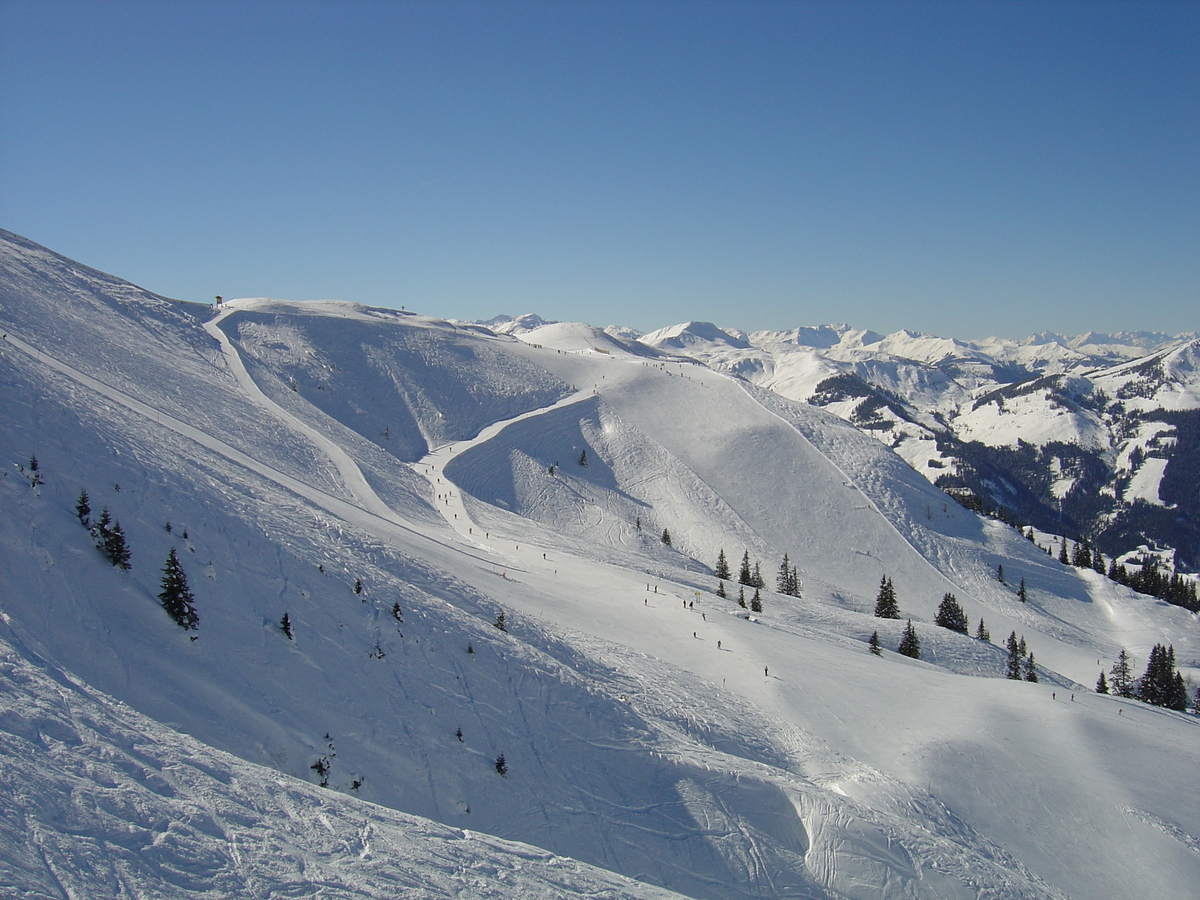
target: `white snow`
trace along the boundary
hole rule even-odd
[[[1,739],[0,886],[30,896],[659,897],[736,898],[1185,897],[1200,880],[1200,813],[1188,788],[1200,759],[1200,724],[1193,718],[1093,694],[1088,687],[1124,646],[1142,665],[1152,644],[1169,640],[1189,675],[1200,652],[1194,616],[1063,566],[1009,528],[962,511],[883,445],[825,412],[696,364],[643,356],[589,326],[533,323],[512,335],[353,304],[239,300],[219,312],[169,303],[6,234],[0,245],[0,461]],[[715,595],[711,565],[722,548],[735,570],[745,550],[771,583],[784,551],[802,574],[802,599],[764,592],[765,612],[753,616]],[[72,513],[80,487],[123,524],[134,555],[129,573],[107,566]],[[159,567],[175,546],[197,596],[198,638],[192,643],[157,606]],[[895,648],[904,624],[871,616],[876,587],[886,573],[922,637],[922,661],[865,652],[871,631]],[[993,645],[935,628],[931,618],[947,590],[992,631]],[[1001,678],[1008,631],[1025,636],[1043,675],[1037,686]],[[46,483],[34,490],[20,471],[36,453]],[[312,785],[320,758],[330,762],[328,789]],[[296,633],[289,641],[277,626],[286,611]],[[1012,585],[1024,578],[1030,601],[1019,603]]]
[[[1159,496],[1159,485],[1161,481],[1168,461],[1164,458],[1150,457],[1144,460],[1134,473],[1125,492],[1124,498],[1125,502],[1132,502],[1136,500],[1141,500],[1154,505],[1164,505]]]

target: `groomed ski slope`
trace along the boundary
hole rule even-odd
[[[229,344],[184,325],[133,350],[154,361],[193,340],[212,369],[176,372],[216,405],[189,419],[164,420],[163,385],[81,380],[92,347],[118,341],[127,323],[47,293],[0,297],[9,330],[13,305],[55,301],[16,317],[32,354],[4,346],[4,452],[3,605],[15,635],[141,711],[241,757],[311,780],[310,764],[336,744],[330,786],[394,808],[528,842],[697,897],[1184,896],[1197,879],[1196,809],[1181,790],[1198,762],[1194,721],[1093,695],[1069,682],[1094,680],[1095,660],[1132,637],[1189,647],[1188,623],[1172,611],[1062,569],[1007,530],[955,510],[877,445],[818,412],[783,404],[697,367],[520,343],[357,307],[241,303],[216,324]],[[801,567],[805,597],[798,601],[766,593],[767,611],[751,622],[713,595],[708,565],[723,545],[734,567],[744,546],[771,580],[783,550]],[[1051,669],[1042,686],[1002,681],[1000,651],[927,624],[948,588],[1001,639],[1012,624]],[[191,644],[156,607],[157,566],[186,523],[183,557],[199,598],[201,637]],[[81,485],[118,513],[135,551],[135,569],[120,575],[96,556],[70,510]],[[895,579],[902,608],[916,618],[927,663],[865,654],[871,629],[895,647],[900,627],[868,615],[881,566]],[[405,351],[388,357],[393,385],[426,347],[422,405],[400,391],[340,390],[378,377],[383,337],[360,355],[364,336],[399,332]],[[264,353],[272,340],[281,355],[304,340],[331,368],[324,390]],[[488,423],[455,407],[476,377],[513,385]],[[991,577],[996,557],[1032,588],[1023,608]],[[267,444],[246,458],[237,404],[252,408]],[[33,492],[14,466],[37,451],[48,483]],[[403,442],[379,436],[398,405],[414,423]],[[312,458],[319,489],[272,462]],[[295,641],[283,639],[276,623],[286,609],[296,625]],[[79,277],[96,296],[112,292],[102,280]],[[521,380],[536,365],[538,387],[522,395]],[[491,767],[498,751],[510,761],[505,779]],[[504,609],[508,632],[490,624]],[[670,527],[674,550],[658,539]]]

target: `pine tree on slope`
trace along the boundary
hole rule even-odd
[[[785,553],[782,560],[777,576],[777,584],[776,588],[777,592],[786,595],[790,593],[789,589],[791,576],[791,568],[788,554]]]
[[[130,560],[131,555],[121,527],[120,522],[115,522],[104,538],[103,552],[114,566],[123,570],[128,570],[131,566]]]
[[[946,593],[942,599],[935,618],[935,624],[941,627],[964,634],[968,633],[968,621],[965,613],[953,593]]]
[[[902,638],[897,650],[899,654],[916,659],[920,659],[920,641],[912,624],[911,620],[908,620],[903,633]]]
[[[900,619],[900,613],[893,586],[890,578],[884,576],[881,582],[874,615],[881,618]]]
[[[1157,643],[1150,654],[1146,670],[1138,686],[1137,697],[1144,702],[1184,712],[1187,703],[1186,688],[1179,673],[1175,670],[1175,656],[1173,646],[1166,647]]]
[[[738,580],[741,585],[752,585],[752,571],[748,551],[745,551],[741,563]]]
[[[723,548],[719,552],[715,569],[715,574],[718,579],[727,580],[731,579],[731,572]]]
[[[1123,647],[1110,670],[1110,686],[1113,693],[1117,696],[1128,699],[1134,698],[1131,659]]]
[[[1023,675],[1023,653],[1014,631],[1010,635],[1006,642],[1006,647],[1008,654],[1005,673],[1007,678],[1014,680],[1021,680]]]
[[[198,617],[194,607],[194,598],[189,588],[186,576],[179,562],[174,548],[171,549],[163,569],[161,588],[158,598],[164,609],[184,631],[197,629]]]

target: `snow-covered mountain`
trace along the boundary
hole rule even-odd
[[[1200,445],[1200,378],[1196,364],[1200,349],[1197,334],[1122,333],[1071,338],[1042,333],[1019,343],[997,339],[966,343],[907,332],[883,336],[842,325],[745,335],[705,323],[689,323],[644,335],[640,341],[663,351],[692,358],[790,398],[821,406],[880,439],[935,484],[974,498],[982,507],[1044,530],[1090,541],[1112,558],[1156,547],[1186,572],[1200,569],[1200,484],[1196,477]]]
[[[1195,676],[1200,646],[1194,615],[1056,561],[1011,527],[966,511],[872,435],[823,409],[616,331],[531,320],[511,331],[350,304],[237,299],[216,310],[159,297],[0,232],[0,459],[1,746],[0,887],[16,896],[643,897],[748,898],[1183,897],[1200,881],[1200,814],[1187,787],[1200,759],[1196,718],[1089,690],[1124,648],[1141,668],[1154,644],[1172,643],[1181,672]],[[760,564],[768,582],[756,614],[716,594],[719,552]],[[159,603],[164,563],[173,548],[191,584],[199,627],[180,629]],[[885,575],[922,641],[919,661],[895,654],[905,623],[871,615]],[[86,526],[104,511],[120,525],[132,555],[128,571],[110,565]],[[946,592],[992,632],[994,644],[931,624]],[[1039,684],[1005,679],[1004,637],[1013,631],[1035,655]],[[801,584],[799,598],[770,590],[785,553]],[[756,351],[753,335],[709,333],[732,354]],[[1112,391],[1149,382],[1150,370],[1113,371]],[[880,341],[831,328],[848,356]],[[1162,383],[1185,375],[1188,359],[1161,357]],[[940,409],[916,409],[914,427],[936,427]]]

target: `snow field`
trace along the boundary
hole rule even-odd
[[[60,861],[87,852],[96,872],[143,890],[323,890],[352,896],[545,895],[577,858],[697,897],[1183,897],[1199,878],[1196,807],[1185,790],[1198,757],[1194,720],[1087,693],[1099,658],[1132,638],[1194,650],[1192,619],[1057,564],[1011,530],[960,511],[880,445],[818,410],[786,403],[694,365],[597,354],[591,344],[532,346],[415,317],[338,304],[235,303],[216,326],[230,343],[205,335],[197,317],[164,320],[126,348],[151,362],[127,365],[114,387],[88,345],[127,342],[116,322],[160,307],[97,277],[76,271],[71,303],[44,286],[0,298],[4,325],[34,350],[2,345],[0,579],[7,637],[148,715],[278,775],[191,744],[206,774],[174,787],[180,804],[201,803],[236,784],[235,805],[209,820],[148,795],[163,795],[149,749],[124,780],[92,762],[62,724],[47,724],[41,751],[27,717],[8,718],[6,759],[21,762],[13,810],[45,824],[36,840],[12,826],[4,843],[13,883],[62,886],[84,869]],[[734,568],[746,548],[771,583],[783,551],[802,569],[803,600],[766,593],[766,612],[751,619],[715,596],[709,566],[722,546]],[[983,613],[997,642],[1014,626],[1053,673],[1039,686],[998,679],[1002,651],[929,625],[942,592],[954,589],[974,621]],[[121,574],[101,560],[71,511],[80,486],[123,521],[134,552],[134,570]],[[865,652],[871,629],[894,648],[901,625],[870,616],[880,574],[891,574],[928,650],[923,662]],[[191,643],[156,606],[158,566],[177,545],[198,598],[199,639]],[[125,813],[111,816],[44,759],[51,738],[62,765],[92,771]],[[157,384],[175,357],[203,413],[182,416]],[[342,793],[447,824],[413,823],[429,852],[405,855],[409,831],[388,832],[402,816]],[[130,861],[130,845],[196,848],[154,867]],[[51,815],[18,786],[23,778],[77,804]],[[19,675],[33,697],[5,692],[20,709],[56,695],[35,676]],[[34,492],[14,466],[36,451],[48,482]],[[997,561],[1031,587],[1028,605],[993,578]],[[545,853],[467,837],[468,828],[547,847]],[[654,890],[580,874],[582,891]],[[313,782],[317,759],[328,760],[331,790],[293,784],[284,774]],[[375,863],[385,831],[398,865]],[[293,619],[294,641],[277,628],[284,611]],[[96,713],[93,735],[117,732]],[[502,751],[510,767],[502,779],[492,765]],[[587,468],[565,452],[588,448]],[[507,632],[490,624],[504,609]]]

